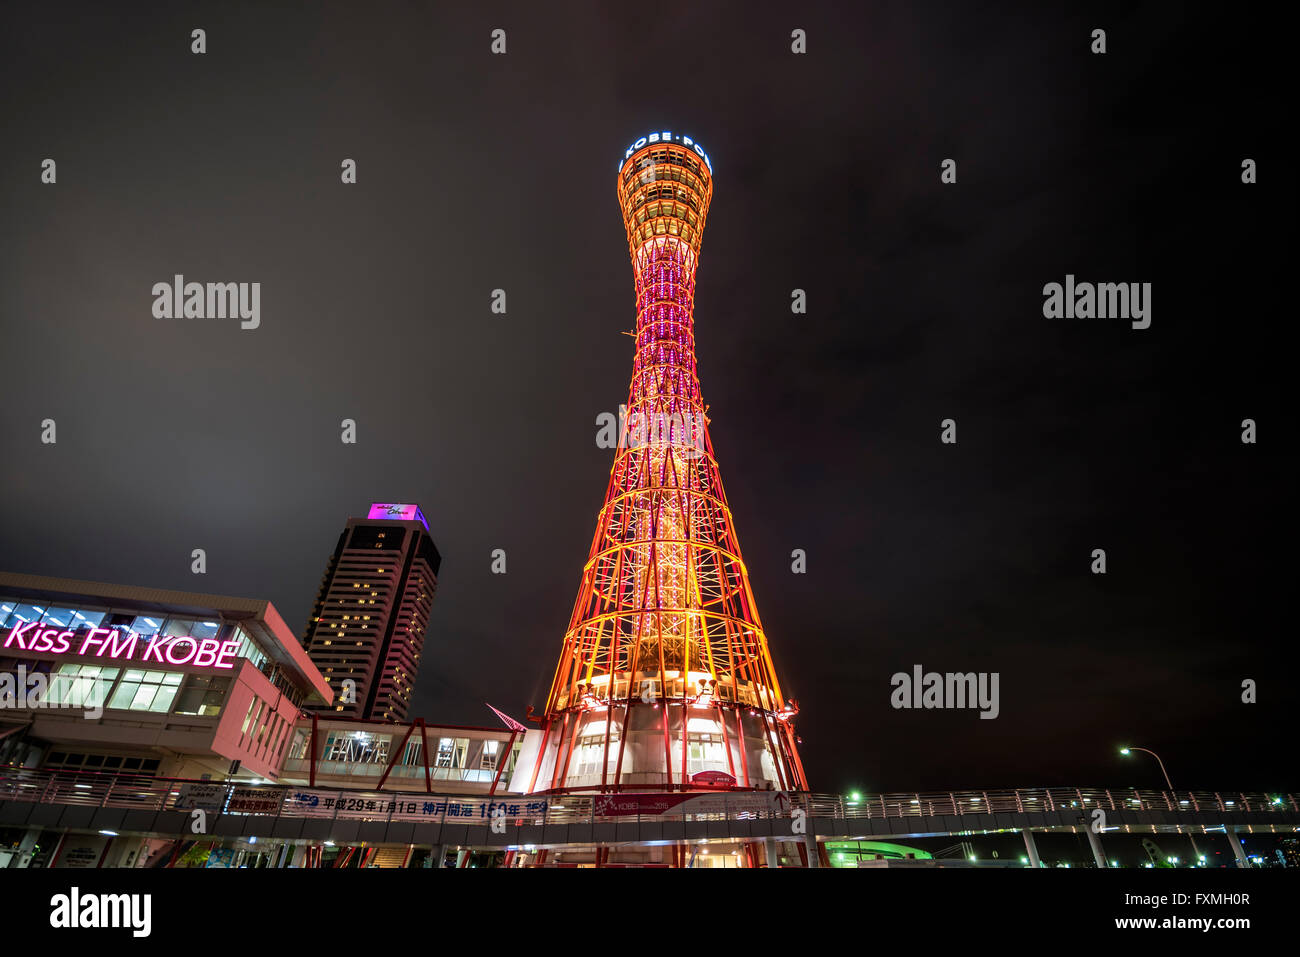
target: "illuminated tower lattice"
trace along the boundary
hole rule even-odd
[[[692,324],[695,275],[712,188],[710,160],[690,137],[661,132],[636,141],[620,162],[617,186],[634,271],[637,315],[635,355],[626,413],[605,499],[549,696],[530,790],[675,789],[734,780],[737,787],[807,790],[791,720],[798,706],[782,697],[710,441],[697,371]]]

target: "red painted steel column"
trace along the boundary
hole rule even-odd
[[[513,747],[513,744],[518,734],[518,730],[512,730],[512,732],[504,754],[499,757],[497,771],[488,795],[495,795],[501,775],[507,763]]]

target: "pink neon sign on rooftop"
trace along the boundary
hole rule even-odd
[[[417,504],[372,503],[367,518],[373,519],[420,521],[428,531],[428,523]]]

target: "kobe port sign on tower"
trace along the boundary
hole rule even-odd
[[[618,165],[620,170],[626,162],[637,151],[649,145],[657,143],[676,143],[684,147],[692,149],[704,162],[712,174],[711,160],[701,145],[689,136],[682,134],[674,134],[670,131],[653,132],[640,138],[628,147]]]

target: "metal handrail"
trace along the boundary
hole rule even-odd
[[[0,802],[40,803],[142,810],[189,810],[194,786],[204,789],[206,800],[226,813],[268,817],[350,819],[405,822],[449,820],[464,824],[489,825],[496,807],[505,807],[509,823],[557,825],[630,818],[629,812],[597,813],[599,796],[588,794],[432,794],[416,791],[384,791],[151,777],[146,775],[105,772],[0,768]],[[732,790],[728,791],[673,792],[664,796],[679,798],[715,795],[719,800],[698,810],[636,812],[637,819],[727,820],[786,819],[792,806],[817,819],[866,820],[996,814],[1075,809],[1154,810],[1176,814],[1216,808],[1222,812],[1300,813],[1296,795],[1249,792],[1155,791],[1135,789],[1024,788],[1001,790],[880,793],[846,802],[843,796],[812,792],[784,795],[785,803],[773,803],[774,792]]]

